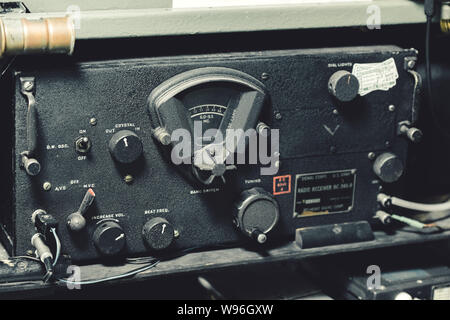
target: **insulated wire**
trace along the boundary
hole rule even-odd
[[[432,227],[436,226],[434,225],[425,224],[416,220],[402,216],[392,214],[391,217],[393,219],[404,223],[412,227],[420,229]]]
[[[180,252],[168,255],[163,257],[157,258],[148,257],[136,258],[128,258],[127,261],[131,264],[139,264],[143,263],[146,259],[150,259],[154,260],[148,265],[119,275],[100,279],[81,281],[74,281],[62,279],[58,279],[58,281],[68,284],[79,285],[86,285],[102,283],[108,281],[121,279],[133,276],[137,274],[148,270],[154,267],[162,261],[173,259],[179,257],[183,255],[202,248],[198,246],[197,247],[193,247],[183,250]],[[217,247],[223,247],[219,246]],[[223,246],[224,247],[228,246]]]
[[[74,281],[62,279],[57,280],[59,281],[67,284],[80,285],[85,285],[96,284],[113,280],[116,280],[125,278],[130,277],[150,269],[156,266],[156,265],[161,261],[157,260],[152,263],[144,267],[139,268],[119,275],[100,279],[81,281]]]
[[[392,205],[400,207],[407,209],[419,211],[428,212],[445,211],[450,210],[450,201],[444,202],[445,203],[431,204],[426,204],[409,201],[400,198],[394,197],[390,197],[390,198]]]
[[[56,245],[56,249],[55,258],[53,264],[53,266],[57,266],[56,265],[59,259],[61,250],[61,243],[59,238],[54,227],[53,229],[52,227],[51,231],[55,239]]]

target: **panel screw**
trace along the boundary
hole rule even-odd
[[[174,237],[177,238],[180,236],[179,231],[178,230],[174,230]]]
[[[128,175],[125,176],[124,180],[127,184],[131,184],[134,180],[133,176],[128,174]]]
[[[335,152],[336,154],[337,148],[335,146],[331,146],[330,149],[330,153],[334,154]]]
[[[97,125],[97,119],[95,118],[91,118],[89,122],[91,126],[93,126]]]
[[[393,105],[389,105],[388,109],[389,109],[390,112],[394,112],[395,110],[395,106]]]
[[[391,145],[390,141],[386,141],[385,144],[386,147],[389,147]]]
[[[262,72],[261,79],[263,80],[267,80],[269,78],[269,74],[264,72],[263,74]]]
[[[276,112],[275,115],[275,119],[277,120],[281,120],[282,118],[282,116],[280,112]]]
[[[50,191],[52,187],[52,184],[49,182],[44,182],[43,187],[44,190],[46,191]]]
[[[375,153],[373,152],[369,152],[368,154],[368,158],[371,160],[375,159]]]
[[[33,256],[34,253],[33,250],[27,250],[26,253],[28,256]]]
[[[24,90],[29,91],[31,91],[32,90],[34,86],[33,82],[29,81],[25,81],[23,84],[23,86]]]
[[[340,112],[336,109],[334,109],[333,112],[333,114],[338,115],[339,113]]]

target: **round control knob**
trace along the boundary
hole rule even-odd
[[[235,222],[238,228],[246,235],[253,238],[259,243],[264,243],[267,239],[267,233],[271,231],[277,224],[279,217],[279,208],[278,204],[271,194],[258,187],[243,191],[240,198],[240,200],[236,203]]]
[[[145,240],[150,249],[156,250],[160,250],[168,248],[174,240],[174,229],[172,225],[165,219],[161,217],[157,217],[151,219],[145,223],[142,233]]]
[[[413,300],[413,297],[407,292],[401,292],[397,294],[394,298],[394,300]]]
[[[354,99],[357,95],[359,91],[359,81],[356,76],[349,72],[344,70],[341,70],[334,73],[330,78],[328,84],[328,89],[330,93],[338,100],[342,102],[348,102]]]
[[[382,154],[378,156],[373,165],[374,172],[383,182],[390,183],[397,181],[401,177],[403,173],[403,163],[395,154],[387,152]]]
[[[141,155],[143,151],[143,147],[141,139],[139,138],[137,134],[129,130],[121,130],[113,135],[109,143],[109,149],[114,159],[121,163],[126,164],[131,163],[137,160]]]
[[[104,221],[99,224],[93,234],[93,239],[95,246],[99,252],[103,255],[110,256],[118,254],[124,248],[126,239],[125,238],[125,234],[119,224],[113,221]]]

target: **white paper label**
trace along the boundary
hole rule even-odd
[[[448,287],[435,288],[433,291],[433,300],[450,300],[450,286],[446,286]]]
[[[273,5],[282,5],[299,4],[330,3],[328,4],[343,2],[370,2],[373,0],[172,0],[172,8],[198,8],[219,7],[242,6],[250,6]]]
[[[358,78],[360,85],[359,91],[359,95],[363,96],[373,91],[380,90],[386,91],[395,86],[397,80],[399,76],[395,62],[393,58],[391,58],[379,63],[353,64],[352,74]]]

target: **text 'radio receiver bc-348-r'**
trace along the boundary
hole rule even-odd
[[[113,256],[147,255],[220,245],[239,245],[244,242],[267,243],[293,240],[298,229],[363,221],[371,223],[378,207],[377,196],[381,188],[399,190],[409,144],[420,139],[421,132],[413,127],[416,116],[415,97],[418,81],[411,68],[418,52],[391,46],[376,46],[218,54],[75,63],[58,69],[41,66],[16,68],[14,95],[11,101],[14,112],[13,175],[14,190],[9,199],[12,214],[4,217],[4,234],[11,254],[21,255],[34,248],[29,240],[35,232],[35,224],[48,213],[56,220],[63,251],[77,261]]]

